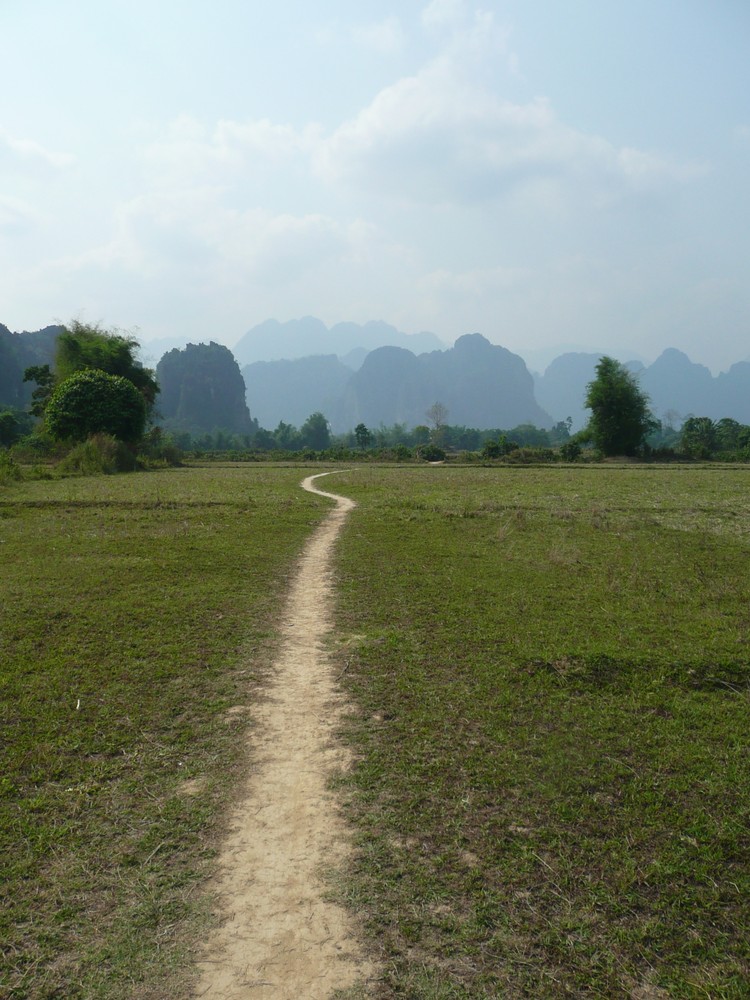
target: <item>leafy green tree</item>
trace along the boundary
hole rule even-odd
[[[330,430],[328,422],[325,416],[319,412],[315,412],[309,416],[300,429],[300,435],[303,447],[312,449],[318,451],[330,448]]]
[[[21,432],[19,423],[14,414],[10,410],[0,412],[0,446],[8,447],[14,443],[19,437]]]
[[[92,369],[128,379],[142,395],[149,410],[153,407],[159,388],[153,371],[144,367],[137,358],[138,341],[131,336],[115,331],[108,331],[97,325],[86,325],[74,320],[58,337],[55,362],[55,372],[58,382],[62,382],[78,371]]]
[[[715,425],[717,448],[720,451],[729,452],[736,451],[742,447],[743,434],[748,428],[731,418],[722,418]]]
[[[32,399],[30,411],[34,416],[42,417],[54,387],[55,377],[48,365],[33,365],[24,370],[23,382],[35,382],[38,387],[32,391]]]
[[[533,424],[525,423],[516,426],[508,431],[508,435],[512,435],[512,439],[518,442],[517,446],[524,447],[549,447],[551,443],[550,434],[546,429],[537,427]]]
[[[582,448],[577,438],[571,437],[563,442],[560,446],[560,453],[562,458],[567,462],[575,462],[582,455]]]
[[[650,411],[648,397],[640,388],[634,376],[621,363],[610,357],[603,356],[596,367],[596,378],[588,384],[585,405],[592,411],[586,435],[605,456],[621,455],[632,456],[638,452],[655,423]]]
[[[373,435],[364,423],[360,423],[355,428],[354,432],[359,448],[365,450],[371,444]]]
[[[51,436],[65,440],[82,441],[94,434],[105,433],[127,443],[134,443],[140,440],[144,433],[147,417],[147,406],[143,395],[129,379],[94,369],[86,369],[75,373],[60,383],[55,389],[46,408],[45,421]]]
[[[255,449],[267,451],[274,450],[279,446],[272,432],[266,429],[261,427],[256,432],[252,442]]]
[[[503,457],[519,447],[515,441],[509,441],[505,434],[501,434],[497,440],[489,439],[485,441],[481,454],[483,459],[495,459]]]
[[[571,436],[572,419],[569,415],[564,421],[558,421],[548,433],[549,443],[555,445],[560,445],[569,440]]]
[[[294,450],[300,447],[300,438],[298,430],[293,425],[280,421],[273,434],[274,439],[279,449],[286,451]]]
[[[708,459],[717,451],[718,441],[717,426],[710,417],[689,417],[683,424],[680,441],[680,448],[683,453],[698,459]]]

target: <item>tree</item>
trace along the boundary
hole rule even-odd
[[[437,401],[429,407],[425,414],[426,418],[433,428],[433,440],[437,442],[442,439],[442,431],[447,421],[449,410],[443,403]]]
[[[19,423],[14,414],[10,410],[5,410],[0,413],[0,446],[8,447],[14,443],[19,437],[21,432]]]
[[[359,447],[364,450],[372,443],[372,434],[364,423],[360,423],[355,428],[354,433]]]
[[[81,441],[96,433],[107,433],[126,443],[136,443],[143,435],[147,418],[147,405],[143,396],[129,379],[93,369],[86,369],[75,373],[60,383],[53,392],[46,409],[45,421],[51,436],[65,440]]]
[[[54,388],[55,378],[49,365],[34,365],[24,369],[23,382],[36,382],[37,388],[32,391],[32,399],[30,411],[33,415],[39,417],[43,416],[47,404]]]
[[[285,451],[289,451],[297,449],[300,445],[299,431],[293,425],[280,421],[277,427],[273,433],[273,436],[278,448]]]
[[[256,432],[252,442],[255,449],[267,451],[276,449],[278,445],[272,432],[264,428],[259,428]]]
[[[621,363],[604,355],[596,366],[596,378],[588,384],[585,405],[592,411],[587,430],[587,435],[604,455],[635,455],[643,445],[647,435],[656,425],[649,409],[649,400],[640,388],[634,376]]]
[[[743,432],[748,429],[734,419],[725,417],[720,419],[715,426],[717,450],[727,452],[735,451],[742,447],[741,443],[743,436]]]
[[[491,439],[485,441],[482,451],[482,458],[487,459],[495,459],[500,458],[508,454],[519,447],[515,441],[509,441],[505,434],[501,434],[496,441]]]
[[[710,417],[689,417],[684,423],[681,430],[680,447],[684,453],[698,459],[709,459],[717,449],[718,441],[717,426]]]
[[[138,341],[131,336],[117,331],[107,331],[97,324],[87,325],[74,320],[69,327],[64,327],[57,340],[55,363],[55,372],[58,382],[63,382],[76,372],[88,369],[99,370],[114,376],[126,378],[136,387],[143,397],[149,410],[153,407],[159,388],[153,371],[144,367],[137,358]]]
[[[300,435],[303,447],[318,451],[330,448],[330,429],[326,418],[321,412],[315,412],[309,416],[300,429]]]

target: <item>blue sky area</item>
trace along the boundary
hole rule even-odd
[[[76,317],[136,331],[143,342],[172,336],[234,344],[248,328],[266,319],[316,315],[327,323],[384,319],[405,331],[432,330],[447,343],[475,330],[529,359],[537,368],[565,349],[601,351],[650,361],[671,345],[718,371],[750,355],[750,4],[745,0],[537,0],[374,3],[204,0],[0,0],[0,46],[4,78],[0,106],[0,320],[12,329],[32,329]]]

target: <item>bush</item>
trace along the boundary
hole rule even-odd
[[[515,464],[526,464],[547,463],[556,461],[558,457],[553,449],[547,448],[526,447],[513,450],[506,457],[506,461]]]
[[[7,451],[0,450],[0,484],[8,482],[20,480],[22,476],[20,467],[13,458]]]
[[[22,461],[35,462],[42,458],[52,458],[61,452],[64,446],[57,442],[48,434],[39,430],[22,437],[12,447],[13,456]]]
[[[138,456],[140,461],[148,467],[181,467],[184,451],[175,441],[171,434],[164,434],[160,427],[153,427],[142,442]]]
[[[0,446],[10,447],[21,435],[21,429],[18,421],[14,413],[9,410],[0,412]]]
[[[110,474],[133,471],[137,468],[137,461],[132,452],[120,441],[108,434],[96,434],[73,448],[57,466],[59,472],[67,474],[92,475]]]
[[[103,371],[92,369],[87,369],[75,373],[56,388],[47,405],[45,413],[46,426],[54,437],[65,440],[83,441],[92,435],[103,433],[127,442],[137,442],[143,435],[146,422],[146,404],[144,398],[132,382],[123,377],[110,375]]]
[[[416,456],[421,459],[428,462],[433,462],[444,461],[446,457],[445,450],[434,444],[419,445],[416,451]]]
[[[574,462],[579,459],[582,453],[582,448],[580,444],[577,440],[571,438],[560,446],[560,456],[567,462]]]

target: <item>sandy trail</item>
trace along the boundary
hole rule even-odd
[[[222,923],[207,942],[199,966],[201,977],[195,996],[215,1000],[325,1000],[335,988],[347,988],[373,971],[360,955],[346,910],[325,900],[320,868],[340,865],[347,856],[347,833],[327,784],[332,774],[346,764],[346,753],[333,739],[342,704],[322,642],[331,626],[333,545],[354,501],[315,488],[313,475],[304,480],[302,488],[336,500],[336,506],[307,542],[289,596],[282,629],[282,646],[274,667],[266,699],[255,709],[249,754],[251,769],[246,789],[232,816],[228,838],[222,850],[217,887]]]

